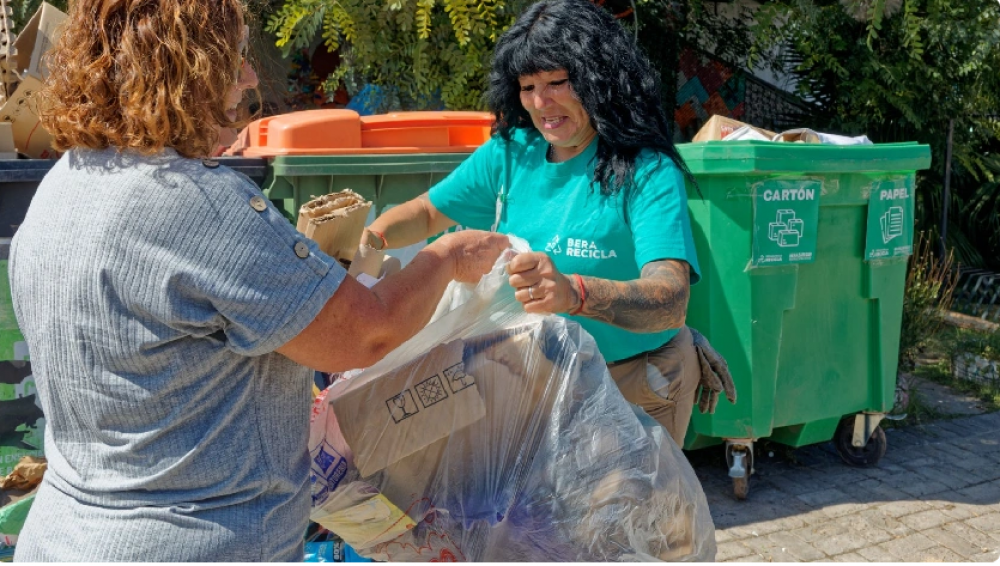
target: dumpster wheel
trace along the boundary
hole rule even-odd
[[[875,467],[886,452],[887,446],[887,440],[884,430],[879,426],[875,427],[866,444],[862,447],[857,447],[852,444],[855,422],[854,417],[849,417],[840,421],[833,439],[834,445],[842,460],[849,465],[856,467]]]
[[[726,453],[726,458],[729,475],[733,481],[734,496],[739,500],[745,500],[749,493],[749,487],[750,476],[753,472],[753,442],[749,439],[744,440],[727,440]]]
[[[733,487],[734,495],[737,500],[746,500],[748,496],[750,487],[749,484],[749,479],[750,473],[748,460],[744,459],[743,464],[745,471],[744,477],[733,478]]]

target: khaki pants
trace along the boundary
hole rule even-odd
[[[619,362],[608,364],[608,369],[626,400],[641,407],[644,411],[665,427],[678,445],[682,447],[691,416],[700,379],[700,364],[690,331],[686,326],[664,346]],[[648,382],[647,371],[657,371],[669,382],[667,397],[663,397],[654,392]]]

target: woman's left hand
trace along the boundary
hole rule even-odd
[[[573,311],[579,304],[579,295],[569,278],[559,272],[548,255],[540,252],[519,253],[508,263],[509,283],[515,290],[515,298],[522,303],[526,312],[540,314],[552,314]]]

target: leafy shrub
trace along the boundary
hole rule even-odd
[[[483,109],[487,75],[496,39],[533,0],[282,0],[268,18],[267,31],[276,34],[278,46],[286,53],[311,46],[319,36],[331,52],[339,49],[342,57],[339,69],[328,78],[324,90],[334,92],[341,81],[353,97],[367,84],[375,85],[380,96],[368,101],[367,106],[374,106],[378,112],[397,109],[416,110],[443,107],[451,109]],[[719,16],[717,4],[702,0],[591,0],[607,9],[620,23],[634,33],[639,43],[663,78],[665,104],[673,105],[680,44],[695,45],[712,50],[718,57],[742,65],[751,46],[750,10],[741,8],[734,17]]]
[[[939,260],[933,252],[935,242],[923,233],[917,233],[914,244],[914,252],[909,261],[904,296],[900,341],[899,364],[901,369],[913,368],[914,357],[941,328],[944,322],[944,318],[951,305],[954,291],[958,281],[958,274],[954,266],[953,252],[949,252],[945,258]]]
[[[762,3],[756,14],[755,41],[751,61],[770,64],[777,73],[791,73],[798,94],[813,104],[813,110],[801,119],[802,125],[823,131],[853,135],[866,134],[877,143],[918,141],[932,148],[932,168],[917,173],[916,216],[919,228],[934,231],[944,213],[943,189],[949,124],[954,120],[947,241],[964,265],[1000,268],[1000,244],[994,212],[1000,207],[997,161],[1000,144],[1000,6],[996,0],[866,0],[775,0]]]
[[[378,112],[401,109],[424,109],[439,106],[454,109],[483,109],[485,102],[483,98],[492,50],[500,34],[511,24],[527,0],[286,0],[271,16],[266,29],[277,36],[277,44],[287,55],[291,50],[309,47],[319,34],[330,52],[339,51],[342,63],[323,86],[327,92],[334,92],[341,81],[353,97],[367,84],[377,85],[381,94],[375,105]]]
[[[951,348],[950,356],[952,375],[955,379],[963,380],[981,388],[983,393],[994,395],[1000,394],[1000,332],[988,332],[969,330],[960,330]]]
[[[959,333],[953,347],[955,353],[965,352],[978,356],[990,361],[1000,362],[1000,332],[988,332],[963,329]]]

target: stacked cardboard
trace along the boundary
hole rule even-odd
[[[5,136],[4,130],[0,130],[0,152],[8,151],[11,145],[16,146],[16,151],[33,158],[56,158],[59,154],[51,148],[52,137],[39,123],[39,101],[36,96],[48,72],[44,65],[42,57],[54,44],[60,32],[60,27],[68,16],[51,5],[44,2],[27,24],[14,42],[6,62],[8,71],[13,71],[19,78],[16,87],[0,108],[0,123],[10,124],[12,139]]]

